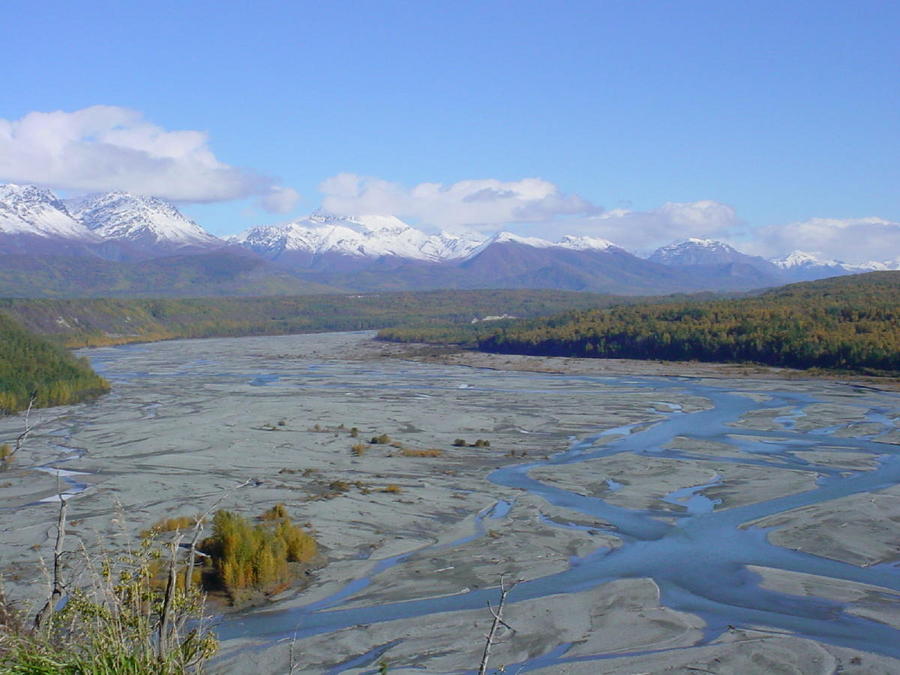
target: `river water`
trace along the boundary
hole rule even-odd
[[[842,602],[780,593],[760,588],[760,577],[746,568],[751,565],[873,585],[895,592],[884,597],[900,602],[900,568],[896,560],[869,567],[861,567],[769,544],[764,529],[740,525],[804,506],[823,504],[844,497],[881,490],[900,483],[900,454],[897,447],[876,440],[885,430],[867,437],[840,438],[840,445],[878,458],[875,470],[848,472],[802,459],[804,451],[816,449],[841,426],[810,431],[741,431],[732,425],[745,415],[769,408],[782,411],[785,420],[801,416],[805,408],[820,402],[814,395],[770,391],[767,402],[754,401],[723,388],[686,380],[621,377],[623,388],[645,387],[658,392],[673,387],[713,402],[711,409],[690,413],[672,411],[660,422],[629,434],[597,450],[593,445],[606,431],[589,435],[547,460],[498,469],[488,477],[493,483],[529,492],[553,504],[609,523],[623,545],[575,560],[567,571],[518,584],[513,600],[517,602],[559,594],[579,592],[616,579],[651,578],[659,585],[663,605],[701,616],[707,624],[702,643],[712,641],[736,626],[760,626],[900,659],[900,630],[847,612]],[[544,483],[528,475],[537,468],[574,464],[626,452],[657,457],[685,458],[685,452],[665,448],[678,437],[723,443],[740,452],[740,457],[707,457],[708,461],[746,463],[770,467],[774,471],[792,469],[817,472],[821,477],[815,489],[746,506],[716,511],[714,502],[700,494],[717,483],[693,486],[670,493],[663,500],[684,504],[683,512],[626,509]],[[482,607],[497,596],[494,588],[450,596],[369,607],[340,610],[344,595],[285,612],[273,611],[224,621],[219,628],[220,637],[291,634],[301,637],[358,625]],[[518,665],[523,671],[590,659],[568,659],[558,651]],[[870,404],[869,417],[884,419],[884,399],[898,401],[895,395],[879,394]],[[618,378],[604,378],[604,383],[616,386]],[[584,383],[581,377],[572,379],[573,387]]]
[[[153,476],[145,454],[127,455],[123,428],[134,435],[134,447],[144,447],[151,432],[193,413],[198,423],[226,404],[226,396],[240,388],[240,405],[251,411],[256,401],[287,401],[299,392],[314,393],[327,412],[344,398],[359,397],[378,414],[380,398],[404,396],[401,408],[415,421],[417,401],[436,410],[473,399],[497,417],[528,402],[517,422],[552,406],[578,405],[580,417],[574,437],[549,449],[540,459],[497,462],[484,475],[497,492],[492,506],[472,508],[472,528],[460,537],[385,556],[324,596],[221,617],[215,629],[223,643],[251,638],[260,646],[288,638],[300,640],[353,627],[482,608],[497,597],[497,588],[472,586],[461,592],[361,605],[362,592],[421,557],[464,547],[485,536],[488,524],[503,521],[517,508],[515,495],[528,495],[573,517],[542,517],[541,524],[564,533],[587,529],[583,522],[603,523],[600,529],[619,543],[572,557],[564,569],[519,583],[509,598],[510,605],[535,599],[582,592],[620,579],[652,579],[658,587],[662,606],[701,617],[704,627],[698,644],[710,644],[734,628],[755,627],[900,659],[900,630],[889,622],[860,614],[846,600],[780,592],[768,587],[755,569],[802,573],[826,579],[867,585],[888,606],[900,600],[896,521],[881,524],[879,532],[894,543],[894,555],[866,567],[771,542],[777,527],[754,525],[755,521],[845,502],[853,496],[881,494],[900,483],[900,454],[895,444],[900,395],[848,384],[772,381],[763,383],[684,377],[611,377],[505,372],[374,358],[342,362],[339,353],[370,337],[310,336],[176,342],[85,351],[97,369],[114,383],[113,395],[90,406],[76,406],[45,434],[48,447],[56,442],[61,461],[36,463],[35,470],[58,473],[77,500],[114,483],[130,462]],[[619,457],[663,459],[762,469],[774,476],[793,471],[815,476],[815,482],[788,493],[732,506],[716,494],[729,482],[712,470],[710,479],[664,491],[650,508],[629,508],[615,497],[630,488],[626,479],[599,476],[607,492],[578,489],[546,479],[555,472],[591,476],[598,461]],[[607,658],[611,654],[568,656],[569,645],[562,641],[509,668],[525,671]],[[618,401],[623,410],[632,402],[643,409],[632,424],[616,425],[598,413],[596,424],[586,406]],[[348,658],[334,672],[372,665],[395,641]],[[83,477],[93,469],[83,461],[101,457],[108,448],[107,482],[97,487]],[[190,470],[198,476],[227,469],[205,462],[166,465],[159,476]],[[867,458],[850,467],[827,459],[829,452]],[[311,347],[331,341],[334,348],[318,356]],[[822,410],[840,400],[843,414]],[[278,353],[302,345],[303,356]],[[180,434],[184,446],[200,442]],[[704,401],[704,405],[682,406],[685,401]],[[765,418],[766,425],[746,422]],[[120,417],[130,415],[127,428]]]

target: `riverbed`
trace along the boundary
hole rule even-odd
[[[217,617],[222,649],[212,669],[226,672],[321,672],[375,672],[383,661],[391,671],[457,672],[477,668],[501,582],[511,588],[501,642],[492,651],[491,664],[511,672],[896,672],[900,667],[900,527],[900,394],[861,384],[669,366],[663,376],[639,368],[607,374],[542,360],[545,372],[515,371],[515,358],[482,356],[478,367],[404,358],[403,351],[371,341],[371,333],[338,334],[178,341],[84,351],[98,371],[113,383],[112,393],[95,402],[37,413],[37,427],[12,468],[0,477],[0,562],[11,594],[26,599],[44,584],[39,558],[51,552],[58,494],[70,499],[71,546],[115,546],[163,517],[194,514],[216,503],[252,516],[280,501],[316,534],[328,560],[303,591],[287,591],[265,607]],[[15,436],[20,418],[0,419],[0,441]],[[411,456],[403,450],[441,450],[441,456]],[[363,455],[350,452],[361,441],[367,446]],[[367,444],[383,433],[390,443]]]

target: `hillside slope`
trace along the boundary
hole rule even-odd
[[[770,365],[803,368],[869,369],[895,375],[900,369],[900,271],[871,273],[789,285],[748,298],[697,303],[636,305],[576,312],[556,317],[511,323],[479,341],[479,348],[485,351],[542,355],[647,359],[758,362]]]
[[[6,314],[0,313],[0,415],[25,409],[33,396],[36,406],[41,407],[74,403],[108,391],[109,385],[93,371],[86,360],[76,358],[60,347],[26,330]]]

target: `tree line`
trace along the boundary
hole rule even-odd
[[[569,312],[550,318],[511,322],[478,341],[478,349],[491,352],[559,356],[736,362],[753,362],[783,367],[867,370],[895,374],[900,368],[900,272],[881,272],[785,286],[755,297],[694,303],[637,305]]]
[[[890,374],[900,371],[900,272],[874,272],[869,274],[839,277],[791,285],[744,297],[670,296],[663,298],[619,298],[607,296],[589,308],[579,308],[530,319],[506,319],[493,322],[413,321],[382,329],[378,338],[390,341],[456,345],[491,352],[554,356],[738,362],[753,362],[784,367],[867,370]]]

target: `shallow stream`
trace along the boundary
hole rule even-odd
[[[160,454],[152,442],[153,431],[193,415],[198,424],[210,424],[218,399],[238,390],[247,407],[268,395],[267,406],[288,405],[300,393],[351,405],[361,399],[378,409],[380,397],[395,396],[415,420],[417,401],[440,411],[441,400],[496,399],[498,420],[513,406],[520,416],[571,400],[580,406],[579,430],[567,445],[559,442],[527,460],[515,456],[488,474],[493,504],[470,510],[471,527],[462,535],[370,561],[366,571],[326,596],[222,617],[216,628],[221,639],[252,638],[264,645],[370,624],[464,610],[481,610],[497,597],[497,588],[474,587],[438,596],[360,606],[360,595],[387,573],[396,573],[418,558],[464,546],[486,535],[486,524],[502,522],[518,509],[515,494],[539,498],[545,505],[568,510],[572,517],[542,516],[540,523],[566,533],[598,528],[619,542],[570,559],[565,570],[522,582],[511,592],[509,603],[581,592],[618,579],[649,578],[657,584],[663,606],[702,617],[705,626],[700,644],[710,643],[736,627],[791,634],[900,659],[900,630],[852,611],[845,601],[773,591],[751,567],[794,572],[867,585],[888,604],[900,601],[896,525],[884,524],[884,532],[893,532],[895,553],[889,561],[864,567],[771,543],[773,529],[752,524],[796,509],[825,505],[851,496],[877,493],[900,483],[900,447],[888,441],[895,437],[900,395],[851,385],[723,380],[683,377],[603,377],[498,371],[380,359],[342,361],[335,356],[368,335],[188,341],[84,351],[99,372],[113,381],[113,393],[94,405],[76,406],[45,436],[48,452],[57,452],[58,461],[43,460],[32,468],[59,476],[69,496],[96,490],[84,469],[102,448],[121,474],[143,471],[163,487],[169,476],[227,472],[232,468],[191,459],[191,447],[204,452],[202,427],[181,445]],[[592,461],[622,455],[709,463],[709,479],[663,491],[650,508],[628,508],[615,498],[629,487],[624,478],[593,474]],[[714,468],[735,465],[760,468],[777,477],[782,472],[803,472],[817,477],[808,489],[732,506],[720,496],[724,481]],[[566,656],[570,645],[562,643],[507,669],[525,671],[612,656]],[[625,424],[592,421],[592,401],[598,405],[642,405],[643,421]],[[547,480],[547,473],[577,467],[586,481],[601,482],[607,492],[593,492]],[[345,660],[334,672],[373,665],[396,641]],[[307,350],[318,342],[337,345],[323,357],[278,354],[300,345]],[[820,413],[823,404],[855,410],[852,423]],[[866,458],[849,467],[828,459],[830,453]],[[544,429],[515,429],[538,438]],[[103,485],[116,486],[113,471]],[[29,508],[51,508],[31,501]],[[157,454],[133,450],[149,447]],[[215,418],[220,428],[230,422]]]

